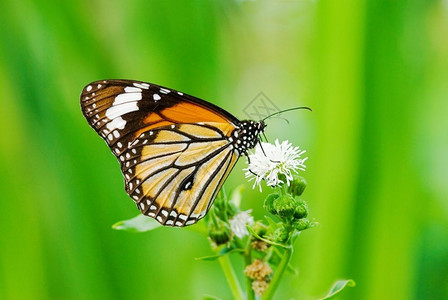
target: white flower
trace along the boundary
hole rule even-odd
[[[246,210],[248,211],[244,211],[237,213],[233,218],[229,220],[231,230],[238,238],[242,238],[250,233],[248,231],[246,225],[247,224],[251,225],[255,222],[254,221],[253,217],[250,215],[251,211],[251,210]]]
[[[300,156],[306,152],[305,150],[300,150],[300,147],[294,147],[287,140],[280,143],[277,138],[274,144],[265,143],[257,144],[253,153],[248,155],[250,163],[246,169],[244,169],[246,178],[250,178],[249,181],[254,180],[253,188],[258,185],[261,192],[261,181],[265,179],[267,186],[276,186],[281,183],[285,183],[279,177],[279,175],[285,175],[287,186],[293,178],[291,175],[299,170],[305,171],[306,166],[304,164],[308,157],[302,158]]]

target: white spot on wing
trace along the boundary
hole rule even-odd
[[[120,117],[117,117],[110,122],[106,124],[106,126],[109,130],[120,129],[124,129],[125,125],[126,125],[126,121]]]
[[[90,85],[89,86],[88,85],[86,89],[88,92],[92,90],[92,86]]]
[[[160,95],[158,94],[154,94],[153,97],[154,100],[157,101],[161,99]]]
[[[135,101],[138,101],[142,99],[142,93],[140,92],[126,92],[128,93],[123,93],[116,96],[113,105],[118,105],[124,103]],[[132,87],[128,87],[124,89],[132,89]],[[141,89],[133,88],[139,90]]]
[[[133,83],[134,86],[140,88],[147,89],[151,86],[149,84],[145,83]]]
[[[135,87],[125,87],[124,90],[126,93],[140,93],[142,92],[141,88]]]
[[[137,111],[139,109],[136,102],[128,102],[130,103],[126,103],[110,107],[106,112],[106,118],[107,116],[111,120],[133,111]]]

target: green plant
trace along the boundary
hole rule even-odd
[[[250,162],[246,170],[246,176],[250,181],[254,181],[253,187],[259,186],[260,190],[263,180],[272,191],[265,199],[263,205],[266,212],[264,218],[255,221],[250,210],[242,211],[240,206],[244,186],[237,187],[228,195],[223,191],[215,202],[204,222],[186,228],[201,233],[209,239],[214,255],[196,258],[205,261],[218,261],[222,269],[234,299],[254,299],[258,296],[265,300],[272,299],[280,284],[286,271],[298,274],[290,262],[294,249],[294,243],[302,231],[315,227],[318,223],[308,219],[308,205],[302,197],[307,184],[306,179],[298,174],[298,170],[304,171],[306,158],[300,158],[305,152],[285,141],[280,144],[276,139],[275,144],[260,143],[249,157]],[[146,231],[160,227],[159,223],[143,216],[139,216],[134,219],[117,223],[113,228],[133,231]],[[228,256],[233,253],[238,253],[244,262],[245,288],[245,296],[237,278],[236,272]],[[329,299],[338,294],[345,286],[354,286],[354,280],[340,280],[335,283],[328,294],[322,299]],[[213,299],[212,295],[206,299]]]

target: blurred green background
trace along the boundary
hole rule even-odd
[[[266,133],[269,139],[287,139],[307,150],[309,158],[305,175],[309,183],[305,196],[310,206],[311,214],[322,226],[303,233],[298,240],[293,262],[300,270],[300,276],[286,275],[276,299],[314,299],[325,294],[336,279],[353,278],[358,286],[343,292],[342,299],[448,299],[448,2],[431,0],[365,1],[353,0],[177,1],[56,1],[2,0],[0,4],[0,122],[1,126],[0,153],[0,299],[201,299],[206,293],[227,299],[231,297],[218,263],[195,261],[195,257],[211,254],[208,241],[189,230],[165,228],[141,235],[111,230],[112,223],[135,216],[138,212],[133,203],[125,194],[118,164],[106,145],[87,124],[80,111],[79,95],[85,84],[98,79],[125,78],[153,82],[191,94],[216,103],[240,118],[245,118],[244,108],[261,91],[281,109],[308,104],[315,112],[300,111],[288,113],[289,125],[279,119],[271,119]],[[257,217],[262,217],[262,196],[248,184],[242,204],[244,209],[252,208]],[[225,184],[229,189],[244,180],[242,159]]]

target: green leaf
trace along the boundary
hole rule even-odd
[[[121,230],[131,232],[145,232],[153,230],[164,226],[152,218],[140,214],[135,217],[131,219],[118,222],[112,225],[112,228],[116,230]],[[183,230],[187,230],[201,234],[207,236],[207,228],[204,222],[201,221],[196,224],[190,226],[182,227]]]
[[[153,219],[149,217],[140,214],[135,217],[131,219],[118,222],[113,225],[112,226],[113,229],[118,230],[122,230],[130,232],[145,232],[156,229],[162,227],[160,223]]]
[[[339,280],[335,282],[329,292],[325,297],[320,299],[320,300],[331,299],[335,297],[337,295],[346,287],[353,287],[356,285],[355,281],[354,281],[350,279],[346,280]]]
[[[207,256],[206,256],[195,258],[195,260],[201,260],[212,261],[217,259],[222,256],[232,253],[239,252],[244,252],[244,249],[224,247],[217,255]]]

